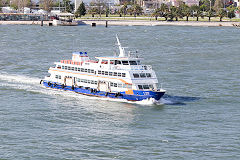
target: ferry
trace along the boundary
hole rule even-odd
[[[60,60],[60,62],[55,62],[54,67],[50,67],[48,71],[50,74],[50,76],[46,76],[40,83],[49,88],[71,91],[85,95],[109,98],[120,99],[124,99],[130,101],[140,101],[153,98],[153,99],[158,100],[163,96],[166,91],[162,88],[158,88],[158,80],[154,71],[150,65],[145,65],[141,64],[142,57],[141,59],[136,53],[125,53],[125,47],[122,47],[118,37],[116,34],[118,48],[119,48],[119,56],[101,57],[96,57],[95,56],[96,60],[91,60],[86,52],[72,52],[72,60]]]

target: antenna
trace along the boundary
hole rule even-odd
[[[116,37],[119,49],[120,52],[119,57],[125,57],[125,52],[124,47],[122,47],[117,34],[116,33]]]

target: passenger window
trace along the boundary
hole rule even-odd
[[[126,77],[126,73],[122,73],[122,77]]]
[[[150,73],[146,73],[146,76],[149,78],[151,78],[151,74]]]
[[[75,67],[75,71],[77,71],[77,67]]]
[[[125,65],[129,65],[128,62],[129,61],[122,61],[122,64]]]
[[[143,78],[147,77],[146,76],[145,73],[140,73],[140,77]]]
[[[80,72],[80,68],[78,68],[79,73]]]
[[[142,85],[138,85],[139,90],[140,89],[143,89],[143,86]]]
[[[105,75],[108,75],[108,71],[105,71]]]
[[[87,72],[88,69],[84,69],[84,72]]]
[[[121,64],[121,61],[117,61],[119,60],[115,61],[116,63],[116,65]]]
[[[130,65],[137,65],[137,62],[135,61],[129,61]]]
[[[120,83],[118,83],[118,87],[121,88],[122,88],[122,84]]]
[[[117,76],[117,72],[114,72],[114,76]]]
[[[149,86],[147,85],[143,85],[144,90],[145,89],[149,89]]]
[[[109,72],[109,76],[112,76],[113,73],[111,72]]]
[[[101,72],[102,71],[98,70],[98,74],[101,74]]]
[[[117,87],[117,83],[114,83],[114,87]]]
[[[88,69],[88,73],[91,73],[90,69]]]
[[[118,73],[118,77],[121,77],[121,73]]]
[[[81,68],[81,72],[84,72],[84,68]]]

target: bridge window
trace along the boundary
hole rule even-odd
[[[134,78],[139,78],[139,74],[135,73],[133,73]]]

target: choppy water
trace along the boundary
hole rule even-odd
[[[8,26],[1,25],[0,30],[0,130],[0,159],[47,159],[51,160],[68,159],[174,159],[240,159],[240,54],[240,30],[235,28],[219,27],[176,27],[172,26],[138,27],[129,26],[123,27],[111,27],[107,28],[101,27],[92,28],[88,26],[68,27]],[[117,50],[115,43],[115,33],[119,34],[123,46],[129,46],[131,50],[138,49],[146,64],[152,65],[167,94],[158,102],[147,101],[135,103],[94,98],[68,92],[47,89],[39,85],[39,80],[45,76],[49,67],[56,61],[71,58],[71,51],[87,51],[91,57],[107,55],[113,55],[113,50]]]

